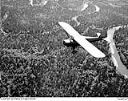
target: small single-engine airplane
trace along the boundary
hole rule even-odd
[[[78,46],[80,45],[93,56],[97,58],[101,58],[105,57],[105,54],[102,52],[91,43],[90,42],[98,41],[103,39],[107,37],[107,34],[106,36],[101,34],[100,36],[100,33],[97,33],[97,37],[93,37],[83,36],[78,33],[72,26],[67,23],[63,22],[59,22],[59,24],[71,37],[67,39],[66,38],[63,42],[63,44],[69,47],[72,47],[74,49]]]

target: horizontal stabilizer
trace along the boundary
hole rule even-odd
[[[101,58],[105,57],[105,54],[102,52],[92,44],[88,41],[84,38],[86,37],[81,36],[73,27],[68,24],[64,22],[59,22],[60,26],[63,27],[63,28],[69,35],[73,37],[76,42],[77,42],[86,50],[92,55],[97,58]]]

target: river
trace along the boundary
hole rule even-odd
[[[109,44],[110,49],[109,50],[111,53],[111,58],[113,62],[116,67],[117,71],[118,72],[123,75],[127,78],[128,78],[128,70],[125,65],[124,66],[120,58],[120,57],[116,48],[115,42],[114,42],[113,38],[115,31],[122,27],[123,26],[118,26],[116,27],[115,27],[108,29],[107,33],[108,37],[109,38],[105,39]]]
[[[109,44],[109,48],[110,46],[109,50],[111,53],[111,58],[113,62],[116,67],[117,71],[118,72],[123,75],[127,78],[128,78],[128,70],[125,65],[124,66],[121,60],[116,47],[115,42],[113,38],[114,34],[116,30],[120,30],[118,29],[122,27],[123,26],[118,26],[108,29],[107,33],[108,35],[109,36],[105,39]],[[81,8],[82,11],[86,9],[88,7],[88,3],[85,3],[83,6],[82,10]],[[100,9],[97,5],[93,5],[95,6],[95,12],[99,12],[100,10]],[[79,16],[76,16],[71,19],[74,20],[77,22],[77,25],[81,24],[77,21],[77,17]]]

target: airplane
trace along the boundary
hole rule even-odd
[[[103,35],[99,33],[97,33],[97,37],[92,37],[80,35],[71,25],[65,22],[58,22],[61,27],[69,34],[70,38],[63,40],[63,44],[68,47],[72,47],[74,50],[77,46],[81,46],[93,56],[97,58],[101,58],[105,57],[105,54],[102,52],[91,43],[89,42],[93,42],[101,40],[107,38],[107,34],[105,35]]]

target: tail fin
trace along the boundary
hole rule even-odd
[[[107,33],[107,37],[103,39],[106,40],[109,44],[112,40],[113,42],[114,33],[115,31],[122,27],[123,26],[119,26],[115,27],[108,29]]]

